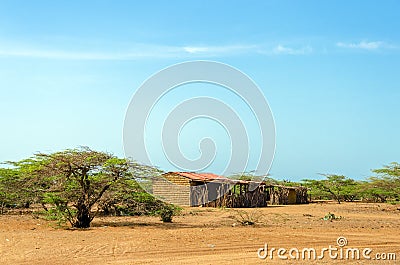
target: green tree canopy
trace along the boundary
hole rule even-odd
[[[31,191],[36,194],[39,194],[37,199],[54,206],[56,211],[65,217],[73,227],[81,228],[85,228],[89,227],[91,222],[96,215],[95,207],[103,199],[111,196],[104,196],[113,189],[111,189],[114,185],[136,178],[158,174],[158,170],[152,167],[146,166],[124,159],[120,159],[109,153],[94,151],[85,146],[77,149],[70,149],[63,151],[49,154],[41,153],[36,154],[32,157],[18,162],[10,162],[20,174],[20,178],[24,179],[24,188]]]
[[[354,180],[346,177],[342,175],[328,174],[320,174],[326,177],[326,179],[320,180],[305,179],[303,182],[305,185],[320,194],[329,194],[340,204],[344,197],[349,196],[353,193],[354,189],[353,189],[356,184]]]
[[[11,208],[18,205],[25,204],[28,200],[28,196],[23,196],[25,195],[16,188],[21,186],[21,180],[18,176],[18,172],[14,169],[10,168],[0,168],[0,214],[3,214],[6,208],[6,207]]]
[[[389,198],[398,200],[400,197],[400,163],[394,162],[384,166],[380,169],[371,170],[378,175],[368,178],[368,182],[365,184],[365,188],[364,193],[368,196],[372,197],[379,201],[384,202],[388,200]]]

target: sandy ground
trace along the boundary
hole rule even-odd
[[[353,203],[338,204],[334,203],[314,204],[307,205],[273,206],[257,209],[244,209],[258,221],[255,226],[242,226],[233,218],[239,214],[232,209],[196,208],[185,208],[181,216],[174,217],[174,223],[164,224],[156,217],[106,217],[95,219],[92,228],[85,230],[57,229],[53,223],[30,215],[12,215],[0,216],[0,264],[182,264],[266,264],[270,263],[287,264],[335,264],[339,263],[360,264],[396,264],[396,261],[384,261],[374,259],[376,254],[395,253],[397,261],[400,265],[400,205]],[[323,248],[338,247],[336,240],[340,236],[346,237],[348,245],[343,247],[344,252],[348,248],[372,248],[371,260],[361,259],[339,260],[330,258],[327,252],[322,260],[312,261],[301,259],[301,251],[305,248],[315,248],[318,256]],[[299,249],[300,260],[282,260],[274,254],[273,258],[259,259],[256,251],[264,246],[266,242],[269,248]],[[320,219],[329,212],[344,218],[334,221],[325,221]]]

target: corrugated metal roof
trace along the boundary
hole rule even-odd
[[[242,180],[238,180],[232,179],[219,175],[218,175],[211,173],[206,173],[186,172],[169,172],[165,174],[173,174],[177,175],[196,181],[212,181],[216,182],[220,181],[223,182],[227,182],[239,184],[248,184],[252,183],[259,184],[264,184],[265,186],[265,182],[254,181]]]
[[[266,183],[265,181],[237,180],[232,179],[219,175],[218,175],[211,173],[205,173],[185,172],[169,172],[164,174],[173,174],[181,176],[189,179],[195,181],[213,181],[217,182],[220,181],[226,183],[226,182],[238,184],[248,184],[265,185],[271,187],[276,187],[288,189],[301,189],[306,187],[296,186],[292,187],[290,186],[286,186],[274,184]]]
[[[231,181],[231,180],[223,176],[218,175],[211,173],[204,173],[186,172],[170,172],[166,174],[172,174],[179,175],[186,178],[197,181],[207,181],[220,180],[224,180]]]

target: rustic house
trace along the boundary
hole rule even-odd
[[[231,185],[235,183],[231,180],[221,176],[209,173],[178,172],[170,172],[163,174],[163,178],[158,178],[153,181],[153,194],[158,197],[168,202],[180,205],[197,206],[216,199],[230,189]]]
[[[153,179],[153,194],[157,197],[174,204],[192,206],[227,207],[233,208],[246,207],[264,207],[268,204],[286,204],[307,203],[307,189],[303,187],[289,187],[269,184],[264,182],[249,181],[241,180],[234,180],[214,174],[208,173],[180,172],[170,172],[163,174],[162,178]]]
[[[294,187],[277,185],[270,185],[268,186],[269,192],[268,191],[269,197],[268,199],[270,205],[275,205],[298,204],[304,204],[308,203],[308,190],[306,187],[298,186]]]

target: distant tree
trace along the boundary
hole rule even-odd
[[[18,196],[18,191],[14,188],[19,186],[19,185],[16,172],[12,169],[0,168],[0,214],[3,214],[7,208],[14,206],[17,206],[18,201],[19,203]]]
[[[364,184],[365,188],[364,189],[364,195],[374,198],[376,201],[385,202],[389,199],[394,199],[398,200],[400,197],[400,164],[396,162],[391,163],[391,164],[383,166],[383,168],[379,169],[371,170],[378,175],[368,178],[368,182]]]
[[[348,181],[347,185],[344,185],[342,190],[341,193],[342,200],[347,201],[353,202],[353,201],[361,199],[362,189],[363,191],[363,186],[361,181],[357,181],[350,179],[348,179]]]
[[[155,175],[159,172],[157,169],[123,159],[118,158],[109,153],[94,151],[85,146],[77,149],[70,149],[63,151],[49,154],[41,153],[36,154],[32,157],[18,162],[10,162],[20,174],[20,177],[24,179],[24,188],[38,194],[37,199],[42,201],[44,205],[51,205],[54,212],[63,217],[74,227],[79,228],[88,228],[96,215],[99,208],[98,203],[106,198],[108,193],[114,185],[121,184],[125,181],[134,179],[135,177]],[[96,207],[97,211],[93,211]]]
[[[376,202],[386,202],[389,198],[393,198],[396,197],[396,192],[393,185],[391,180],[385,177],[369,177],[368,180],[363,183],[363,188],[361,192],[361,196],[362,195],[364,199],[370,200]]]
[[[270,183],[277,183],[277,181],[269,177],[271,175],[257,175],[253,172],[252,171],[248,172],[243,172],[234,174],[229,176],[229,178],[236,180],[254,181],[257,182],[262,181]]]
[[[30,204],[35,202],[34,199],[35,197],[34,190],[24,189],[25,180],[21,176],[19,170],[14,168],[0,168],[0,214],[4,214],[7,209],[16,208],[29,208]]]
[[[379,169],[372,170],[373,172],[378,174],[380,176],[384,176],[396,181],[400,181],[400,164],[396,162],[393,162],[388,165],[384,165],[383,168]]]
[[[250,191],[252,191],[258,187],[260,182],[264,182],[270,184],[275,184],[278,182],[273,179],[268,176],[270,175],[256,175],[255,172],[252,171],[248,172],[243,172],[234,174],[228,177],[234,180],[249,181],[251,181],[249,185],[244,187],[246,188]],[[239,194],[240,193],[240,189],[235,189],[235,192]]]
[[[328,174],[320,174],[326,177],[326,179],[320,180],[315,180],[307,179],[303,180],[304,185],[311,188],[312,190],[316,190],[320,194],[325,194],[329,195],[340,204],[344,199],[345,196],[349,196],[352,192],[353,188],[356,184],[354,180],[346,177],[342,175]]]

